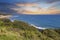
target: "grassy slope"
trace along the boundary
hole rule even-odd
[[[33,27],[28,25],[29,24],[21,21],[16,21],[16,20],[13,22],[12,22],[8,19],[0,19],[0,40],[60,40],[60,30],[59,32],[60,29],[55,29],[57,30],[53,29],[49,29],[43,30],[39,30]]]

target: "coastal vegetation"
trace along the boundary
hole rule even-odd
[[[41,30],[43,29],[38,29],[32,26],[25,22],[17,20],[14,20],[12,23],[11,20],[4,18],[2,19],[0,19],[0,40],[60,40],[60,29],[47,29]]]

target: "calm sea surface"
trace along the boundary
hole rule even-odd
[[[33,24],[39,27],[52,28],[60,28],[60,15],[15,15],[13,16],[17,16],[10,19],[14,19],[21,20],[27,22],[31,24]]]

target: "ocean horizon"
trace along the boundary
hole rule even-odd
[[[30,24],[33,24],[37,26],[37,27],[48,28],[60,28],[60,14],[54,15],[25,15],[22,14],[18,15],[12,15],[14,16],[10,19],[13,20],[20,20],[26,22]]]

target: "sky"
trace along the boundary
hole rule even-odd
[[[41,27],[60,27],[60,0],[0,0],[0,12],[4,12],[3,13],[7,14],[11,14],[13,15],[9,15],[3,16],[5,15],[0,16],[0,18],[10,18],[13,22],[15,19],[24,21],[29,23],[32,24],[39,26],[38,29],[41,25]],[[1,14],[2,13],[0,13],[0,14]],[[19,14],[20,14],[20,15],[19,16]],[[48,14],[48,15],[47,16],[47,14]],[[54,15],[53,16],[53,14],[54,14]]]
[[[9,9],[16,11],[18,14],[25,14],[30,15],[34,15],[47,14],[60,14],[60,0],[1,0],[0,3],[7,3],[14,4],[18,7],[13,7]]]

